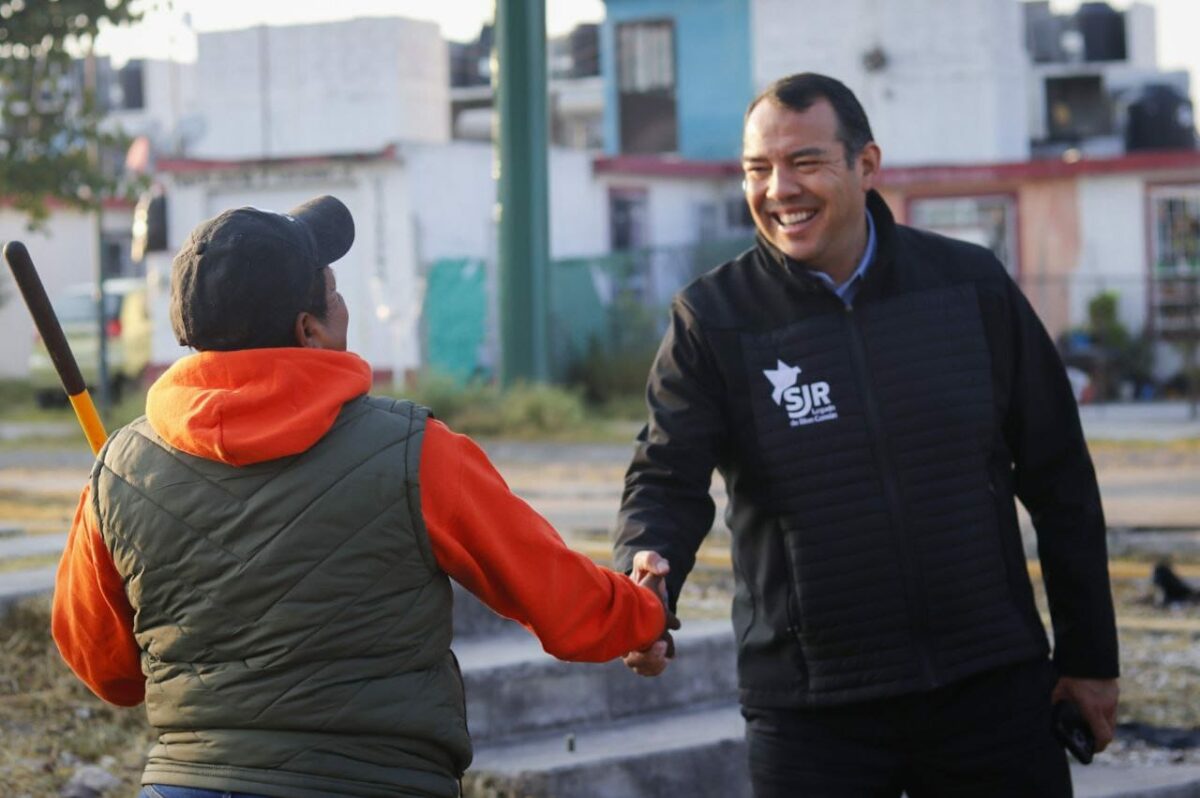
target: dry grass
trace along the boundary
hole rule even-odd
[[[152,738],[143,708],[126,709],[110,706],[97,699],[78,681],[61,660],[49,634],[49,599],[26,601],[14,607],[0,625],[0,784],[5,785],[5,796],[39,798],[58,794],[80,764],[95,763],[108,756],[107,769],[123,783],[109,795],[132,795],[137,792],[143,760]]]
[[[63,530],[69,525],[74,515],[79,499],[78,491],[72,494],[55,492],[25,491],[9,489],[0,489],[0,518],[7,522],[24,522],[31,521],[61,523]]]
[[[45,567],[57,564],[60,558],[58,554],[46,554],[0,560],[0,574]]]

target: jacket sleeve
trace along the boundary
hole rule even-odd
[[[122,580],[101,537],[92,507],[90,484],[83,491],[57,572],[52,611],[52,634],[62,657],[78,677],[101,699],[120,706],[135,706],[144,700],[145,682],[140,666],[140,651],[133,634],[133,611],[125,593]]]
[[[696,552],[713,524],[715,507],[708,491],[724,440],[726,425],[722,410],[725,389],[712,356],[701,337],[690,308],[677,297],[672,307],[670,325],[652,364],[647,386],[648,422],[639,435],[636,449],[626,476],[615,546],[616,567],[630,570],[634,554],[641,550],[654,550],[671,563],[666,585],[674,608],[683,583],[694,566]]]
[[[482,450],[466,436],[453,433],[442,423],[432,419],[427,423],[420,464],[422,512],[438,566],[497,613],[520,622],[538,637],[547,652],[564,660],[602,662],[648,646],[662,635],[666,625],[665,610],[657,595],[621,574],[598,566],[585,556],[568,548],[550,524],[510,490]]]
[[[1096,476],[1082,431],[1078,410],[1061,360],[1047,332],[1019,288],[1010,280],[1008,284],[1012,316],[1013,376],[1009,411],[1003,430],[1012,455],[1015,491],[1033,519],[1054,633],[1054,661],[1061,675],[1088,678],[1116,678],[1119,672],[1115,619],[1107,563],[1106,528]]]

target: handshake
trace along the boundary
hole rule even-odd
[[[669,608],[665,581],[665,577],[669,570],[669,562],[656,552],[650,551],[640,551],[635,555],[630,576],[637,584],[648,587],[657,593],[663,604],[667,619],[667,623],[662,636],[645,650],[628,652],[623,658],[624,664],[639,675],[649,677],[660,675],[666,668],[669,661],[676,654],[671,631],[680,629],[681,624]]]

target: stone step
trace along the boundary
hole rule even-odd
[[[47,595],[52,593],[57,566],[47,566],[45,567],[5,573],[0,573],[0,616],[3,616],[11,605],[23,599],[40,595]]]
[[[1127,766],[1106,765],[1098,761],[1086,767],[1073,763],[1072,772],[1075,798],[1200,798],[1200,765],[1149,765]]]
[[[65,545],[67,538],[67,533],[52,533],[54,534],[22,535],[0,538],[0,560],[43,555],[56,555],[60,553]]]
[[[602,724],[587,723],[570,730],[478,745],[466,783],[486,785],[523,798],[550,798],[555,795],[576,798],[636,798],[652,796],[686,796],[722,798],[751,798],[744,741],[744,723],[737,705],[731,702],[703,708],[644,714],[636,718]]]
[[[736,700],[735,646],[730,621],[691,622],[675,634],[677,655],[664,674],[652,679],[637,676],[619,661],[600,664],[562,662],[545,653],[533,635],[456,641],[454,648],[463,672],[468,704],[468,720],[473,738],[478,741],[619,720],[647,712],[659,712]]]
[[[645,714],[636,718],[508,740],[480,742],[465,783],[528,798],[635,798],[672,795],[723,798],[750,798],[743,721],[734,703],[690,710]],[[1110,765],[1099,762],[1087,767],[1071,764],[1075,798],[1200,798],[1200,765]]]

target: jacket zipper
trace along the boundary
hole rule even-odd
[[[896,475],[894,461],[872,386],[863,335],[852,304],[846,304],[845,309],[851,344],[852,361],[868,424],[872,448],[883,485],[894,535],[900,551],[898,557],[906,590],[908,603],[911,608],[910,627],[923,677],[929,686],[935,686],[934,671],[930,655],[927,603],[919,576],[915,553],[908,537]]]
[[[781,529],[776,530],[780,533],[775,537],[779,542],[790,586],[790,594],[786,609],[789,630],[796,642],[798,649],[798,660],[801,670],[800,681],[807,686],[808,682],[808,670],[807,657],[805,653],[801,624],[802,611],[800,596],[799,579],[792,556],[788,550],[787,544]]]

